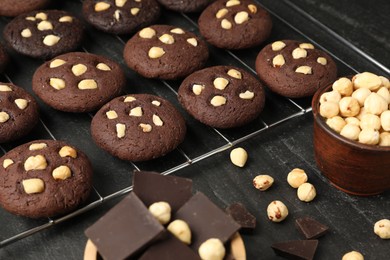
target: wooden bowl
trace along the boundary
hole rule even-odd
[[[390,189],[390,146],[382,146],[362,144],[356,141],[349,140],[333,130],[326,124],[325,119],[319,114],[319,102],[321,95],[325,92],[331,91],[331,85],[318,89],[312,100],[312,109],[314,117],[314,146],[315,158],[317,165],[323,174],[334,186],[343,191],[350,194],[364,196],[375,195]]]

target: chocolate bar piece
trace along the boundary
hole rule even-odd
[[[200,257],[188,246],[179,240],[175,237],[170,234],[166,237],[168,238],[151,245],[139,259],[140,260],[170,260],[174,259],[179,260],[200,260]]]
[[[248,232],[252,232],[256,227],[256,219],[246,208],[243,204],[239,203],[234,203],[227,207],[225,211],[241,226],[241,230],[239,231]]]
[[[141,200],[148,207],[155,202],[164,201],[169,203],[173,212],[176,212],[192,195],[192,180],[185,178],[174,176],[164,176],[158,173],[152,172],[134,172],[133,181],[133,190]]]
[[[314,257],[318,244],[318,240],[295,240],[293,241],[288,241],[277,243],[276,243],[271,246],[276,254],[283,257],[287,259],[300,260],[312,260]]]
[[[208,239],[213,238],[218,238],[225,244],[233,234],[239,230],[240,226],[228,215],[218,207],[208,198],[202,193],[198,192],[177,211],[175,218],[183,220],[190,226],[192,233],[192,241],[191,246],[196,252],[201,244]]]
[[[327,232],[329,228],[325,225],[321,223],[316,220],[309,217],[302,217],[297,219],[296,218],[295,224],[298,229],[306,238],[307,239],[313,239],[318,238],[322,236]]]
[[[124,259],[133,255],[141,250],[157,239],[161,237],[165,230],[164,228],[148,210],[136,194],[132,192],[103,216],[94,224],[85,231],[85,233],[96,246],[100,254],[105,260],[116,259]]]

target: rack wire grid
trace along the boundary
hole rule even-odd
[[[8,225],[2,225],[0,233],[0,248],[89,211],[107,201],[126,194],[132,190],[131,179],[133,171],[146,170],[157,171],[164,175],[168,175],[228,149],[266,131],[272,131],[276,126],[311,112],[311,98],[293,99],[284,98],[266,90],[266,105],[259,118],[247,125],[236,129],[220,130],[203,125],[192,118],[180,107],[176,97],[181,82],[146,79],[125,68],[128,84],[123,94],[146,93],[158,95],[172,102],[183,114],[187,123],[187,135],[185,140],[176,150],[161,158],[146,162],[136,163],[122,161],[109,155],[95,145],[90,135],[89,129],[93,114],[73,114],[56,111],[41,103],[41,118],[39,124],[28,137],[9,144],[2,144],[0,148],[3,154],[21,144],[32,140],[43,139],[64,140],[82,149],[90,159],[95,169],[93,191],[87,203],[71,213],[60,217],[34,220],[15,216],[0,208],[0,221]],[[329,53],[337,63],[339,75],[356,74],[358,70],[343,60],[364,61],[366,68],[388,76],[390,70],[385,66],[346,40],[289,0],[276,1],[264,0],[260,4],[271,13],[274,25],[270,39],[259,47],[241,51],[228,51],[209,46],[210,56],[207,66],[226,64],[240,67],[256,75],[254,65],[257,54],[268,43],[282,39],[294,39],[310,42]],[[87,39],[81,50],[109,57],[125,67],[122,56],[122,50],[130,36],[114,36],[96,30],[86,24]],[[43,62],[13,54],[14,69],[0,76],[0,81],[13,83],[23,87],[31,93],[31,78],[36,68]],[[178,13],[165,10],[158,23],[178,26],[199,35],[197,24],[198,14],[190,14]],[[72,0],[59,2],[59,8],[81,17],[82,0]],[[295,11],[294,22],[280,10]],[[9,22],[9,18],[0,18],[0,30]],[[304,30],[294,24],[305,24]]]

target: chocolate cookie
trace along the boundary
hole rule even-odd
[[[207,42],[217,47],[227,49],[242,49],[252,47],[258,45],[266,40],[270,35],[272,27],[272,21],[270,16],[266,10],[265,10],[253,0],[228,0],[218,0],[203,11],[198,21],[200,32]]]
[[[5,69],[5,68],[8,63],[9,59],[8,55],[5,50],[2,46],[1,44],[0,47],[0,73],[2,73]]]
[[[284,40],[282,41],[277,41],[264,47],[257,56],[256,63],[256,70],[261,80],[273,91],[283,96],[291,98],[298,98],[313,95],[317,89],[331,82],[335,81],[337,74],[337,68],[335,63],[331,57],[323,51],[315,48],[311,43],[302,43],[291,40]]]
[[[15,140],[29,133],[39,120],[38,106],[34,98],[27,92],[21,88],[9,83],[0,83],[0,143],[2,143]]]
[[[53,10],[49,10],[45,11],[34,11],[18,16],[8,23],[4,30],[4,38],[14,50],[22,54],[36,58],[48,59],[60,54],[77,49],[81,44],[83,36],[83,25],[78,19],[63,11]]]
[[[136,94],[119,97],[111,101],[101,108],[95,115],[91,124],[91,130],[92,136],[97,145],[111,154],[124,160],[135,161],[144,161],[156,158],[162,156],[176,148],[184,139],[186,131],[185,121],[179,112],[168,101],[156,96],[147,94]]]
[[[103,1],[99,0],[86,0],[83,4],[83,14],[85,19],[96,28],[109,33],[118,34],[127,34],[135,32],[144,27],[154,23],[160,17],[160,5],[154,0],[131,0],[107,0]]]
[[[124,74],[122,70],[118,64],[104,57],[92,54],[77,52],[61,55],[45,63],[38,68],[34,74],[32,83],[33,91],[48,105],[58,110],[69,112],[88,112],[96,110],[113,98],[119,95],[126,82]]]
[[[215,0],[195,0],[197,1],[191,0],[183,0],[179,1],[175,0],[156,0],[167,9],[179,12],[197,12],[201,11],[209,4]]]
[[[206,43],[194,34],[172,26],[164,25],[155,25],[143,29],[132,37],[127,43],[124,50],[124,58],[128,66],[143,76],[149,78],[172,79],[176,79],[184,77],[204,66],[208,58],[208,49]]]
[[[182,83],[178,92],[178,98],[183,107],[195,118],[201,122],[207,125],[218,128],[230,128],[243,125],[255,119],[261,112],[264,106],[265,100],[265,94],[262,85],[257,79],[247,72],[238,68],[227,66],[217,66],[204,69],[196,72],[187,77]]]
[[[5,154],[0,160],[0,205],[8,211],[15,214],[33,218],[48,217],[66,213],[75,209],[78,205],[86,200],[91,189],[92,173],[92,168],[87,156],[75,148],[61,141],[47,140],[37,140],[17,147]]]
[[[27,12],[44,8],[50,3],[50,0],[25,0],[21,1],[7,0],[1,0],[0,11],[0,16],[3,16],[14,17]]]

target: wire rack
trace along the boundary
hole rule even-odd
[[[171,174],[223,151],[264,132],[270,131],[280,124],[311,112],[310,98],[302,99],[287,99],[266,91],[266,106],[260,117],[248,125],[237,129],[221,130],[205,126],[191,118],[181,109],[176,97],[180,82],[145,79],[126,69],[126,73],[129,83],[123,94],[134,93],[150,93],[164,97],[173,103],[182,113],[187,121],[188,131],[185,141],[174,151],[160,159],[139,163],[125,162],[108,155],[97,147],[90,138],[89,127],[93,114],[72,114],[55,111],[40,103],[41,110],[41,118],[38,126],[29,137],[14,143],[0,146],[0,150],[4,153],[24,142],[39,139],[60,139],[68,142],[80,148],[89,156],[95,169],[95,177],[93,191],[88,202],[83,206],[71,213],[57,218],[34,220],[14,216],[0,209],[0,222],[2,226],[0,233],[0,248],[19,240],[73,218],[97,207],[107,201],[132,191],[131,178],[133,170],[151,170],[158,171],[165,175]],[[207,66],[225,64],[237,66],[247,70],[255,75],[254,64],[257,53],[266,44],[275,40],[291,38],[303,41],[308,41],[325,50],[332,55],[339,67],[339,75],[358,72],[353,67],[349,65],[332,50],[324,48],[319,39],[323,38],[308,34],[300,30],[272,9],[272,5],[263,0],[262,5],[272,14],[274,25],[272,36],[264,45],[245,51],[229,51],[217,49],[210,46],[210,60]],[[129,38],[109,35],[87,26],[87,40],[82,49],[85,52],[89,52],[106,56],[116,61],[125,67],[122,57],[122,49]],[[292,8],[315,27],[321,29],[326,36],[338,40],[335,44],[346,46],[354,51],[353,55],[360,55],[387,74],[390,70],[351,44],[291,2],[286,0],[282,2],[285,7]],[[35,70],[42,62],[17,56],[12,60],[20,70],[0,75],[0,80],[17,84],[31,92],[31,77]],[[159,23],[175,25],[198,34],[197,21],[198,15],[190,15],[165,11]],[[82,0],[62,1],[60,8],[80,16]],[[9,20],[3,18],[1,22],[3,27]]]

